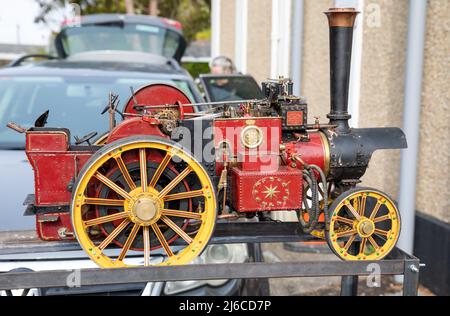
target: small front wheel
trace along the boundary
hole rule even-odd
[[[377,190],[366,188],[356,188],[340,195],[333,203],[330,209],[330,228],[327,234],[327,241],[330,247],[335,254],[342,259],[350,261],[355,260],[380,260],[386,257],[394,248],[399,238],[401,221],[399,212],[393,201],[385,194]]]

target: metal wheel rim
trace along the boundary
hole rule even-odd
[[[327,235],[327,240],[330,247],[337,256],[344,260],[352,261],[367,260],[380,260],[386,257],[390,253],[397,243],[400,233],[401,220],[399,212],[393,201],[385,194],[379,191],[370,189],[357,189],[344,194],[334,202],[330,210],[330,229]],[[373,232],[368,231],[366,236],[361,229],[362,223],[374,224]],[[390,228],[388,231],[377,228],[377,223],[390,222]],[[368,198],[377,200],[375,206],[371,209],[366,209],[366,202]],[[347,225],[347,230],[342,232],[336,229],[339,223]],[[351,254],[351,247],[358,246],[355,253]],[[378,216],[381,208],[385,210],[384,215]],[[385,242],[380,245],[380,240]],[[346,212],[347,216],[343,216]]]
[[[110,145],[105,146],[88,161],[81,171],[74,189],[71,207],[72,223],[76,237],[82,247],[94,262],[101,267],[109,268],[122,267],[130,267],[124,261],[127,251],[125,251],[125,257],[120,260],[120,255],[116,259],[108,257],[103,251],[103,244],[97,245],[89,236],[87,222],[91,221],[83,218],[83,207],[93,205],[85,193],[87,187],[93,177],[98,178],[98,169],[111,159],[115,159],[125,152],[138,149],[140,154],[148,149],[160,150],[183,160],[191,170],[188,174],[195,173],[201,184],[201,196],[205,198],[203,212],[195,215],[195,219],[201,221],[200,227],[194,237],[188,240],[186,235],[179,235],[186,241],[187,245],[184,249],[177,253],[171,253],[170,245],[163,246],[167,256],[166,260],[155,265],[187,264],[200,254],[208,242],[213,232],[216,216],[216,198],[212,183],[206,171],[189,153],[176,144],[165,140],[152,137],[131,137]],[[146,249],[150,249],[148,237],[150,229],[156,232],[155,223],[142,225],[134,222],[128,214],[122,214],[117,216],[125,227],[132,223],[133,227],[132,233],[135,237],[141,230],[144,237]],[[162,209],[160,217],[156,223],[157,227],[160,220],[169,225],[173,225],[170,220],[170,216],[190,218],[192,214],[180,214]],[[150,266],[149,250],[144,250],[144,266]],[[163,198],[171,196],[170,191],[164,192],[164,188],[160,193],[164,193]],[[147,190],[151,189],[150,183],[154,180],[149,178],[146,184]],[[129,201],[125,197],[123,201]]]

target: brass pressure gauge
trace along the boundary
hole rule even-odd
[[[244,145],[246,147],[250,149],[254,149],[258,147],[262,144],[263,140],[263,134],[260,128],[256,127],[258,126],[251,125],[244,128],[241,133],[241,141]]]

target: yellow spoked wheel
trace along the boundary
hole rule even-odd
[[[380,260],[387,256],[396,245],[400,232],[400,225],[401,223],[399,211],[391,199],[385,194],[376,190],[365,188],[359,188],[344,193],[334,201],[330,209],[330,227],[327,237],[328,244],[334,253],[343,260]]]
[[[103,268],[159,265],[186,264],[198,256],[207,244],[212,234],[216,218],[216,198],[212,183],[206,171],[191,155],[173,142],[153,137],[130,137],[105,146],[88,161],[81,171],[76,183],[71,206],[72,223],[78,242],[96,264]]]

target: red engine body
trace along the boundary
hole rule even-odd
[[[256,116],[247,114],[242,117],[220,118],[212,120],[213,140],[216,151],[215,169],[209,175],[219,179],[226,165],[229,171],[231,198],[229,204],[237,212],[258,212],[296,210],[302,208],[303,176],[303,165],[290,158],[299,155],[305,163],[317,165],[328,173],[329,155],[329,147],[326,136],[320,131],[309,132],[302,140],[283,142],[283,130],[286,120],[293,124],[305,124],[304,120],[298,120],[295,106],[291,113],[287,109],[286,118],[274,116]],[[71,202],[71,187],[83,166],[99,148],[91,146],[70,146],[70,131],[63,129],[36,128],[28,130],[26,136],[27,143],[26,152],[35,174],[35,195],[33,207],[40,210],[36,215],[36,226],[40,238],[44,240],[61,240],[74,238],[68,209]],[[108,144],[130,136],[149,135],[166,138],[171,138],[161,128],[163,122],[158,115],[162,108],[157,104],[167,104],[170,110],[177,110],[177,117],[181,120],[186,119],[185,114],[193,113],[195,109],[192,105],[182,106],[190,101],[182,92],[175,88],[164,85],[152,85],[137,91],[135,96],[128,101],[125,107],[126,118],[110,132],[105,143]],[[135,105],[144,107],[145,115],[139,115]]]

